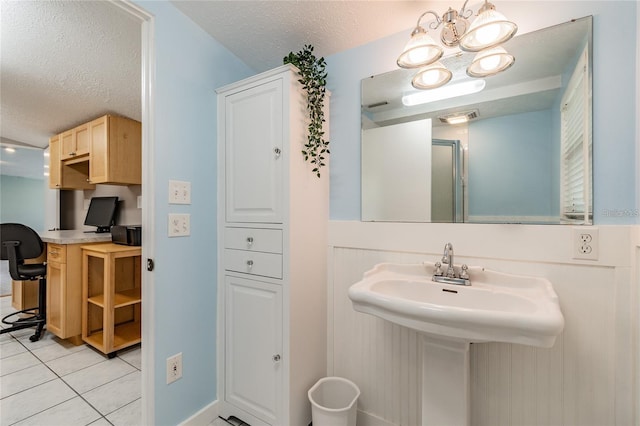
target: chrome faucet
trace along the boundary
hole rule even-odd
[[[445,276],[451,278],[455,277],[454,260],[454,253],[452,244],[450,242],[445,245],[444,249],[444,253],[442,259],[442,263],[448,265],[446,272],[445,271]]]
[[[454,264],[454,252],[452,244],[450,242],[445,245],[443,256],[441,262],[436,262],[435,267],[435,271],[432,280],[438,282],[459,285],[471,285],[470,281],[470,277],[468,273],[468,266],[464,264],[461,267],[460,275],[456,272]],[[442,264],[448,265],[445,272],[442,269]]]

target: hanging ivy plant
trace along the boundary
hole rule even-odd
[[[302,151],[305,161],[309,161],[314,167],[312,171],[320,178],[320,169],[326,165],[324,161],[329,154],[329,141],[324,138],[323,126],[324,120],[324,104],[326,80],[327,76],[325,58],[316,58],[313,52],[313,46],[305,45],[303,49],[296,53],[290,52],[283,60],[284,64],[292,64],[298,68],[299,80],[307,94],[307,109],[310,120],[308,127],[308,140]]]

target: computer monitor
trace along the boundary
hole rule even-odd
[[[84,223],[84,225],[97,227],[96,233],[101,233],[110,232],[111,226],[115,224],[115,219],[118,203],[118,197],[111,196],[109,197],[92,197],[90,203]]]

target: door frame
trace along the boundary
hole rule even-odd
[[[113,4],[121,8],[139,20],[141,25],[141,93],[142,139],[142,232],[144,236],[142,243],[142,259],[153,259],[155,251],[154,226],[154,178],[155,110],[154,106],[155,92],[155,17],[134,3],[133,0],[112,0]],[[142,271],[142,292],[145,296],[142,300],[142,339],[144,343],[141,347],[142,375],[141,391],[142,424],[155,424],[155,400],[154,359],[155,347],[154,336],[152,332],[155,317],[154,306],[155,295],[153,282],[154,275],[143,266]]]

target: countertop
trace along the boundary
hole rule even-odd
[[[76,244],[100,242],[111,242],[111,233],[105,233],[85,232],[81,230],[60,230],[58,231],[48,231],[40,232],[39,234],[43,242],[61,244]]]

